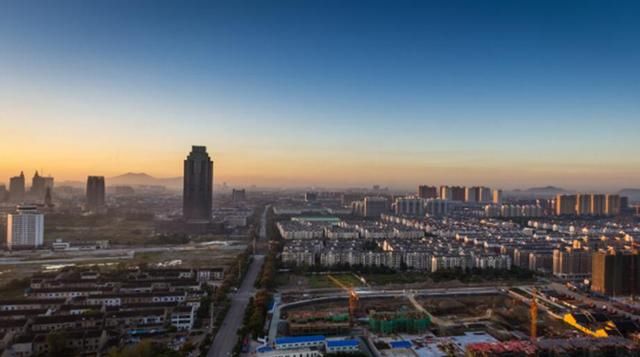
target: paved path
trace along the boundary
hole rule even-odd
[[[215,337],[211,347],[207,355],[209,357],[226,357],[231,356],[231,353],[238,339],[237,332],[242,325],[244,314],[250,298],[254,295],[255,291],[254,285],[264,261],[264,255],[254,255],[246,275],[238,291],[231,297],[231,305],[221,327]],[[266,235],[266,214],[267,208],[262,215],[259,239],[265,239]]]

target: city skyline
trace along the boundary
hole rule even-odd
[[[215,186],[240,187],[253,187],[271,189],[275,188],[292,189],[361,189],[376,186],[387,189],[403,191],[415,191],[418,186],[423,185],[472,187],[480,185],[509,190],[546,189],[544,188],[561,189],[567,192],[606,192],[613,193],[627,189],[640,189],[640,184],[635,184],[634,176],[629,180],[612,180],[608,183],[592,184],[584,184],[576,183],[563,175],[561,171],[549,172],[550,176],[561,178],[554,180],[515,180],[511,181],[499,180],[494,180],[495,171],[484,170],[480,180],[465,178],[465,174],[451,178],[447,175],[437,175],[432,177],[416,175],[408,179],[403,175],[394,176],[390,174],[387,178],[375,180],[381,176],[373,174],[360,180],[339,180],[321,181],[310,179],[279,176],[273,177],[261,177],[253,175],[233,176],[219,176],[217,172]],[[155,184],[175,189],[182,185],[183,176],[178,173],[172,176],[157,176],[152,172],[131,170],[126,172],[114,171],[109,174],[100,175],[105,177],[107,186],[138,185],[144,183],[122,183],[110,184],[108,180],[113,179],[120,181],[123,177],[147,176]],[[45,175],[56,178],[56,185],[69,186],[82,186],[87,177],[93,175],[75,176],[58,176],[47,171]],[[5,180],[0,175],[0,184],[9,188],[10,178],[19,176],[20,172],[12,174],[7,172]],[[25,184],[25,189],[29,190],[32,186],[29,179]],[[458,168],[459,172],[468,172],[468,168]],[[144,179],[132,178],[133,182]],[[434,179],[434,177],[443,177],[443,179]],[[608,176],[603,172],[603,177]]]
[[[2,356],[221,357],[525,356],[640,356],[640,118],[640,1],[550,0],[366,0],[216,0],[0,0],[0,327]]]
[[[146,2],[126,3],[62,1],[54,6],[10,0],[0,13],[0,120],[7,135],[0,142],[0,183],[22,171],[41,169],[61,180],[83,181],[87,175],[117,176],[126,172],[144,172],[157,177],[180,177],[184,148],[194,144],[207,145],[216,163],[217,181],[240,185],[349,187],[375,184],[406,189],[422,183],[461,185],[478,184],[509,189],[551,185],[574,189],[612,190],[639,186],[640,154],[634,142],[640,129],[640,71],[636,65],[640,52],[636,39],[640,31],[637,3],[585,3],[563,6],[550,1],[539,2],[478,4],[474,2],[420,4],[407,2],[394,8],[376,2],[367,7],[330,2],[281,2],[276,6],[245,6]]]

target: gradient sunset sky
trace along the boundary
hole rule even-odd
[[[377,184],[413,188],[417,183],[481,184],[509,188],[551,184],[571,188],[609,189],[640,186],[640,1],[347,1],[343,0],[243,1],[48,1],[0,0],[0,184],[23,169],[29,177],[39,168],[59,180],[82,180],[89,174],[112,176],[133,170],[161,177],[181,176],[182,162],[193,144],[206,145],[215,162],[217,183],[297,186],[301,185],[348,186]]]

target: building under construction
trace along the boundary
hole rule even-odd
[[[640,254],[635,251],[610,250],[608,251],[599,251],[593,254],[592,261],[592,283],[591,287],[593,291],[610,296],[619,296],[640,295]]]
[[[289,312],[287,320],[289,335],[294,336],[319,334],[324,335],[338,335],[350,332],[349,315],[346,311],[338,310],[340,311],[305,311]]]
[[[421,333],[427,330],[431,322],[429,316],[425,314],[417,312],[399,312],[395,313],[391,312],[375,312],[375,311],[369,314],[369,327],[372,332],[387,334],[398,333]]]
[[[592,357],[619,356],[638,356],[640,353],[640,346],[622,337],[594,338],[584,337],[582,338],[560,339],[544,339],[536,341],[513,341],[489,343],[476,343],[467,345],[466,352],[466,357],[505,356],[588,356]]]

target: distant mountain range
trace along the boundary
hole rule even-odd
[[[527,189],[526,192],[540,195],[544,194],[545,195],[554,195],[569,192],[569,191],[562,188],[557,187],[553,186],[547,186],[545,187],[535,187]]]
[[[508,191],[508,193],[513,195],[517,197],[536,197],[540,198],[545,197],[552,197],[559,194],[571,194],[577,192],[574,190],[569,190],[553,186],[548,186],[544,187],[535,187],[522,190],[518,190]],[[610,192],[612,193],[616,193],[624,197],[628,197],[631,202],[640,202],[640,189],[636,188],[626,188],[616,192]],[[587,194],[593,191],[585,191]],[[600,191],[603,193],[610,193],[605,191]]]
[[[522,190],[523,189],[517,189],[512,191],[508,191],[505,193],[518,197],[529,197],[536,198],[551,197],[559,194],[571,192],[560,187],[551,186],[547,186],[545,187],[535,187]]]
[[[120,185],[137,186],[143,185],[148,186],[164,186],[168,188],[181,188],[183,183],[182,177],[158,178],[152,176],[145,173],[134,173],[130,172],[125,174],[105,179],[107,186],[118,186]]]
[[[634,188],[626,188],[619,191],[620,196],[624,196],[628,197],[631,202],[640,202],[640,189]]]

